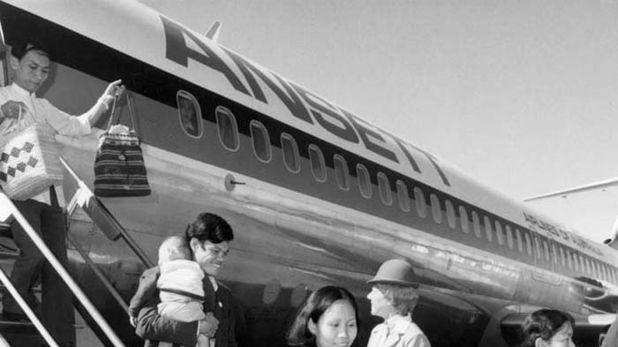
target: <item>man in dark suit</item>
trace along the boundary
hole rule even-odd
[[[131,301],[130,309],[131,319],[135,321],[137,335],[146,340],[145,347],[157,347],[160,341],[170,342],[180,346],[196,346],[198,335],[202,334],[214,338],[216,347],[236,347],[235,326],[235,311],[231,291],[219,282],[215,278],[229,251],[229,244],[233,239],[232,229],[224,219],[216,215],[208,213],[202,213],[197,218],[186,230],[185,237],[196,261],[205,273],[203,285],[205,295],[204,308],[207,318],[194,322],[181,322],[161,316],[157,310],[157,305],[160,301],[156,283],[159,276],[159,268],[155,267],[145,271],[141,278],[138,290]]]

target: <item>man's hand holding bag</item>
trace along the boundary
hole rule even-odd
[[[135,131],[134,114],[132,99],[129,94],[125,93],[131,121],[131,128],[119,124],[120,114],[114,123],[116,110],[117,98],[114,99],[112,110],[106,131],[101,135],[98,149],[96,154],[94,168],[95,173],[94,194],[100,197],[119,197],[148,196],[151,192],[147,178],[147,174],[139,139]]]

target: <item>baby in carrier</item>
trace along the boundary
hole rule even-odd
[[[190,249],[183,238],[179,236],[172,236],[163,241],[159,249],[159,264],[160,274],[157,285],[161,302],[157,305],[158,311],[161,316],[184,322],[200,321],[206,317],[203,308],[204,297],[203,282],[204,274],[199,264],[191,260],[192,256]],[[198,335],[197,347],[212,347],[209,338],[204,335]],[[158,346],[169,346],[173,345],[160,342]]]

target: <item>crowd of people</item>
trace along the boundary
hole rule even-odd
[[[229,251],[234,234],[229,224],[220,216],[210,213],[201,213],[186,229],[183,235],[169,237],[160,245],[158,265],[145,271],[141,277],[138,289],[131,301],[129,322],[135,327],[136,334],[145,340],[145,346],[237,347],[235,328],[235,306],[230,289],[216,279]],[[46,100],[36,96],[36,92],[49,75],[50,59],[46,49],[37,44],[25,43],[11,47],[10,65],[14,72],[13,84],[0,88],[0,136],[7,136],[38,122],[47,124],[60,134],[76,136],[89,134],[92,126],[107,109],[110,102],[125,91],[120,80],[110,83],[91,109],[76,118],[58,109]],[[367,298],[371,305],[371,314],[382,318],[383,322],[374,327],[369,337],[368,347],[429,347],[431,343],[413,319],[413,311],[419,299],[419,284],[412,266],[403,259],[392,259],[384,262],[369,282]],[[288,346],[323,347],[350,347],[356,339],[360,322],[356,298],[345,288],[333,285],[320,288],[312,292],[300,307],[286,336]],[[17,290],[35,308],[37,304],[31,289],[40,272],[43,291],[41,313],[45,324],[60,346],[74,346],[73,311],[70,292],[46,262],[19,224],[14,223],[11,228],[20,253],[10,277]],[[24,201],[14,201],[16,206],[46,243],[63,265],[67,263],[65,244],[66,225],[62,208],[63,201],[58,196],[56,187],[51,186],[45,192]],[[541,347],[574,346],[572,339],[574,320],[568,313],[549,309],[542,309],[529,314],[522,326],[522,347]],[[10,295],[3,295],[3,316],[17,320],[26,318]],[[610,327],[602,347],[618,346],[618,322]]]

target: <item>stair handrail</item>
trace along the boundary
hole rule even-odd
[[[44,242],[17,208],[6,194],[0,190],[0,207],[4,209],[3,214],[10,214],[21,226],[25,232],[72,292],[89,313],[113,345],[119,347],[124,347],[124,344],[118,337],[96,308],[69,274],[67,271],[52,253]]]
[[[59,346],[42,323],[38,318],[33,311],[28,305],[20,294],[19,294],[2,269],[0,267],[0,280],[5,287],[9,292],[19,306],[34,325],[39,332],[43,338],[50,346],[55,347]],[[6,342],[2,336],[1,342]]]
[[[108,235],[105,230],[101,230],[111,239],[114,241],[121,237],[147,268],[151,268],[155,265],[124,228],[105,206],[93,193],[62,156],[59,156],[60,161],[69,174],[78,185],[77,191],[67,204],[67,211],[70,216],[78,205],[96,222],[90,214],[92,212],[87,209],[88,205],[94,203],[98,205],[102,211],[99,212],[103,214],[106,221],[114,230],[118,234]]]
[[[101,270],[91,259],[88,255],[83,249],[80,244],[75,241],[70,235],[67,235],[67,239],[72,246],[76,249],[87,265],[95,274],[103,284],[107,290],[127,314],[129,316],[129,308],[127,304],[119,293],[110,281]]]

